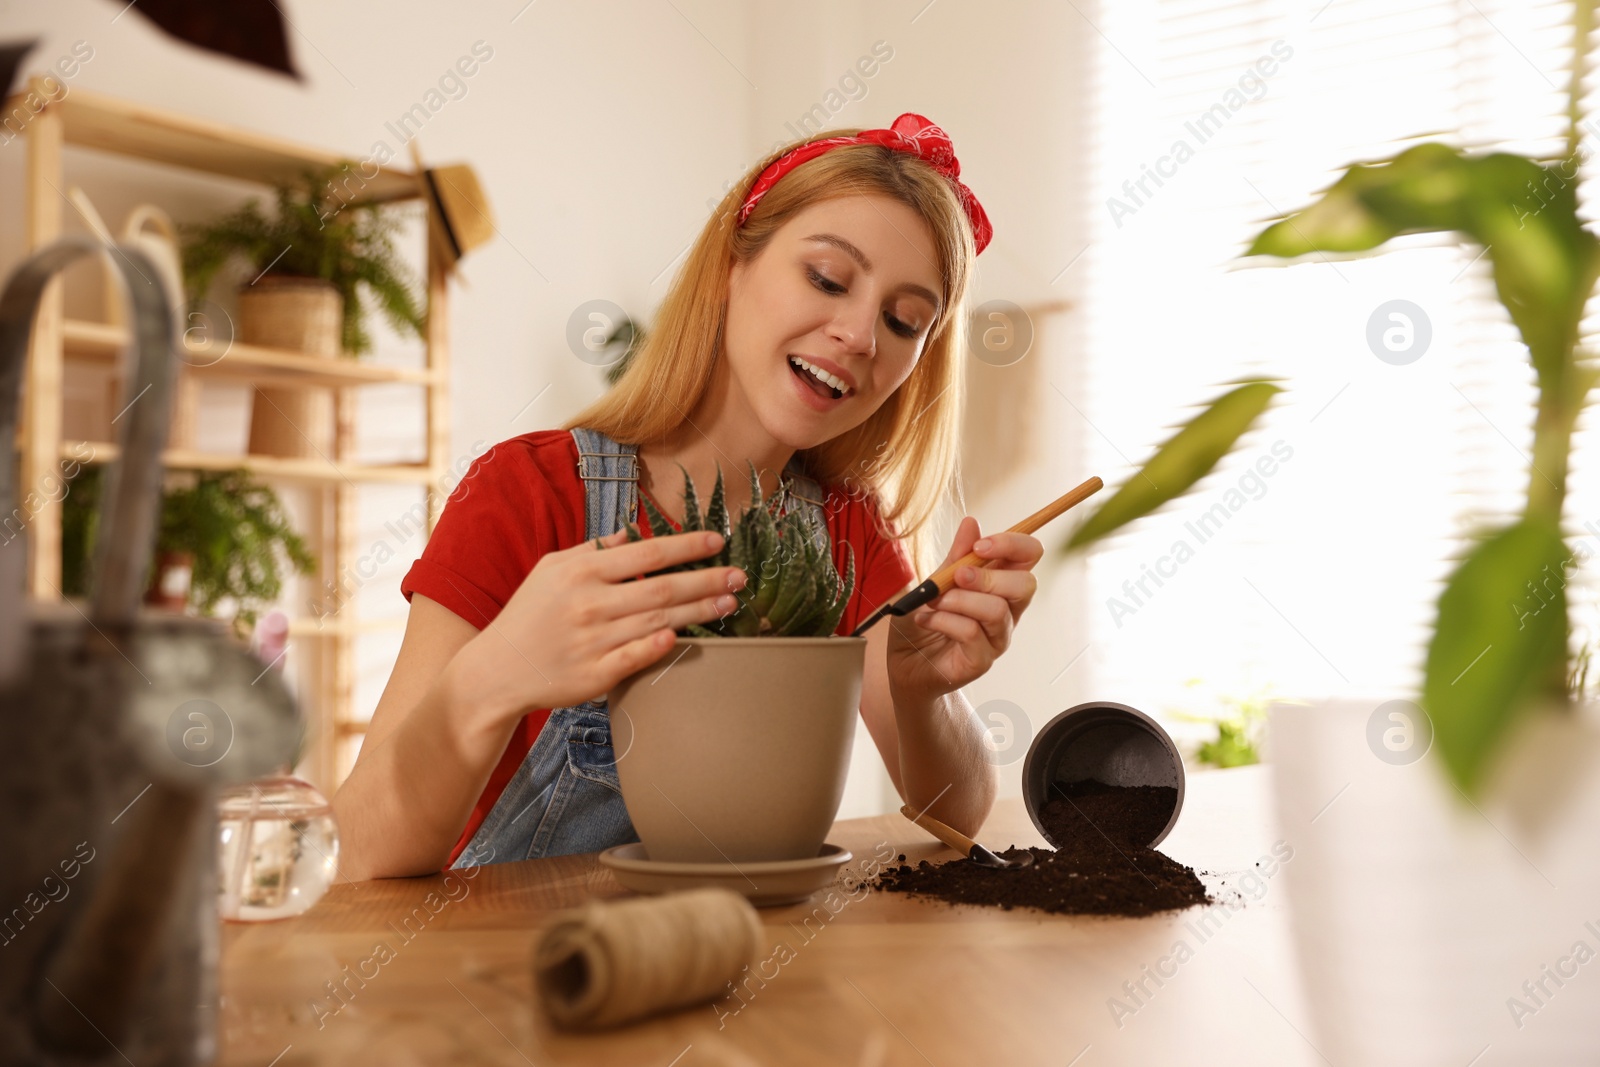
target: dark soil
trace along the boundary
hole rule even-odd
[[[982,866],[968,859],[890,866],[877,875],[876,888],[935,898],[946,902],[998,906],[1007,910],[1024,906],[1051,913],[1139,916],[1206,903],[1210,899],[1194,870],[1146,846],[1165,826],[1177,802],[1174,787],[1116,787],[1092,780],[1054,786],[1055,794],[1040,810],[1040,817],[1059,849],[1014,846],[996,853],[1009,860],[1031,852],[1035,862],[1027,868],[1001,870]]]

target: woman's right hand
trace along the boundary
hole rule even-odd
[[[712,567],[641,578],[635,576],[711,555],[721,549],[722,535],[700,531],[629,541],[624,530],[604,538],[587,540],[571,548],[544,554],[496,618],[469,642],[467,674],[474,701],[508,717],[525,714],[527,709],[569,706],[604,695],[621,680],[660,659],[674,644],[676,631],[692,623],[706,624],[738,608],[734,593],[745,586],[747,576],[739,566]]]

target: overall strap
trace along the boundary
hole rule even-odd
[[[785,468],[785,474],[789,479],[788,496],[799,502],[802,513],[806,518],[811,529],[811,536],[821,551],[827,553],[831,551],[831,542],[826,526],[825,495],[819,483],[803,472],[798,452]]]
[[[638,464],[635,445],[619,443],[597,430],[580,427],[570,430],[579,451],[578,472],[585,485],[586,541],[610,535],[636,519],[639,504],[637,494]]]

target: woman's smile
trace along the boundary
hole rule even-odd
[[[801,401],[817,411],[831,411],[855,395],[853,388],[843,391],[829,383],[825,382],[803,367],[799,361],[804,358],[791,355],[785,358],[790,378]]]

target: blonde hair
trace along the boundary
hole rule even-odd
[[[703,228],[657,312],[655,322],[613,387],[561,427],[591,427],[625,444],[663,443],[678,434],[709,386],[721,347],[731,265],[756,258],[782,224],[811,204],[844,196],[876,194],[904,203],[926,221],[934,242],[942,288],[941,306],[919,360],[905,381],[858,427],[799,453],[805,472],[824,486],[872,498],[882,516],[882,536],[904,540],[919,578],[933,573],[943,556],[930,527],[933,515],[947,496],[964,512],[958,465],[967,337],[967,297],[976,250],[969,222],[950,182],[919,157],[872,144],[839,146],[795,168],[766,192],[742,227],[734,227],[738,211],[759,173],[790,148],[815,139],[856,134],[859,128],[826,130],[772,151],[731,188]]]

